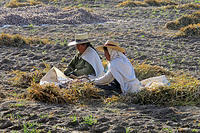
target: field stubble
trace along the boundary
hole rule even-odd
[[[93,23],[86,22],[77,24],[51,23],[52,18],[47,16],[45,25],[38,25],[42,21],[32,21],[26,25],[11,23],[15,25],[1,27],[0,32],[11,34],[18,34],[27,37],[47,38],[54,45],[33,44],[21,47],[17,47],[0,45],[0,72],[2,73],[0,81],[1,84],[0,89],[0,110],[1,114],[0,125],[0,131],[26,131],[37,130],[57,132],[86,131],[84,132],[165,132],[186,132],[199,131],[199,119],[200,114],[198,106],[189,106],[167,107],[152,105],[140,105],[134,104],[128,105],[124,103],[109,103],[104,105],[91,103],[87,105],[83,104],[77,105],[64,105],[48,104],[23,100],[15,100],[19,93],[26,91],[21,88],[12,86],[7,80],[11,76],[7,73],[12,70],[18,70],[32,72],[39,68],[44,69],[46,63],[59,68],[64,68],[71,58],[75,53],[75,48],[65,46],[68,42],[72,41],[75,33],[89,32],[93,39],[92,44],[95,46],[102,44],[108,39],[112,40],[119,41],[122,47],[125,47],[127,51],[126,55],[130,58],[140,62],[146,61],[147,63],[164,67],[174,71],[180,70],[188,72],[199,79],[200,77],[200,50],[198,37],[175,37],[177,31],[170,30],[165,28],[165,24],[178,18],[186,14],[190,14],[197,9],[170,9],[147,6],[148,7],[117,8],[116,6],[120,2],[112,1],[91,1],[86,3],[77,1],[69,3],[65,2],[62,4],[70,7],[79,4],[78,9],[82,7],[79,11],[83,11],[81,16],[84,16],[85,11],[90,14],[94,13],[105,18],[105,22]],[[8,11],[15,11],[15,14],[26,9],[22,7],[17,9],[0,9],[3,15]],[[37,6],[41,9],[48,9],[61,10],[58,6],[50,5],[46,7]],[[27,20],[29,20],[28,15],[33,16],[38,14],[35,12],[27,12]],[[53,21],[60,20],[53,15]],[[85,17],[78,17],[79,23]],[[192,2],[182,0],[180,3],[185,3]],[[23,120],[30,123],[22,123]],[[45,17],[46,12],[42,13]],[[30,7],[31,10],[36,7]]]

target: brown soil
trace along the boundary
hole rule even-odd
[[[52,4],[45,6],[22,7],[13,9],[5,8],[0,8],[0,32],[12,34],[19,34],[30,37],[48,38],[53,43],[49,45],[34,44],[30,46],[18,47],[8,47],[0,44],[0,116],[0,132],[10,132],[15,131],[20,132],[24,132],[25,126],[28,122],[40,124],[34,126],[37,130],[41,129],[44,132],[84,132],[105,132],[122,133],[127,131],[134,132],[191,132],[195,131],[200,132],[200,116],[199,107],[195,106],[164,107],[153,105],[129,105],[120,103],[107,105],[94,103],[89,105],[80,106],[68,105],[59,105],[40,103],[24,100],[20,101],[15,99],[15,95],[27,90],[11,86],[8,81],[9,75],[8,73],[12,70],[33,71],[33,67],[44,68],[43,61],[58,68],[65,67],[75,53],[74,47],[67,47],[66,44],[72,40],[75,33],[81,33],[88,32],[91,36],[92,44],[96,46],[103,43],[109,39],[120,42],[121,46],[126,48],[128,57],[141,62],[146,61],[150,64],[162,66],[174,71],[179,70],[187,72],[200,79],[200,41],[199,37],[174,37],[176,31],[169,30],[164,27],[166,23],[180,17],[185,14],[195,12],[195,10],[179,9],[164,9],[147,6],[149,7],[117,8],[116,6],[120,1],[73,1],[69,2],[64,0],[60,3]],[[97,123],[90,125],[87,122],[85,117],[90,115],[94,117],[93,121],[97,120]],[[82,8],[69,8],[69,10],[62,10],[67,6],[82,6]],[[179,3],[186,3],[189,1],[183,0]],[[29,124],[29,131],[31,129]]]

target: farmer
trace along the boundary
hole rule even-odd
[[[111,41],[107,41],[103,46],[100,46],[96,48],[99,51],[104,52],[104,54],[106,58],[109,62],[108,67],[108,71],[102,76],[93,80],[92,80],[94,84],[99,85],[103,85],[108,84],[115,80],[119,83],[121,90],[122,93],[125,94],[130,93],[139,92],[140,90],[141,85],[139,81],[136,77],[134,69],[132,65],[128,59],[124,54],[125,53],[125,49],[121,48],[119,45],[119,43]]]
[[[64,70],[64,74],[73,78],[75,76],[81,76],[85,75],[90,77],[92,80],[92,78],[96,78],[103,74],[104,72],[104,68],[102,64],[99,56],[94,48],[90,43],[88,39],[88,34],[79,34],[75,36],[75,41],[69,43],[68,46],[76,46],[76,48],[78,51],[78,52],[71,61],[68,65],[67,69]]]

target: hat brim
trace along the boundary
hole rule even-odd
[[[116,50],[120,52],[125,53],[125,49],[120,47],[112,46],[99,46],[95,48],[97,49],[97,50],[101,52],[104,52],[104,47],[105,47]]]
[[[78,44],[82,44],[89,43],[89,41],[80,42],[74,41],[71,42],[67,45],[69,46],[73,46]]]

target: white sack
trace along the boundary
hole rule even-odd
[[[50,69],[46,74],[40,81],[40,85],[49,84],[61,85],[73,80],[74,79],[68,78],[68,77],[64,75],[65,74],[58,69],[59,68],[54,67]]]
[[[149,88],[153,88],[162,86],[166,86],[170,84],[165,75],[160,75],[162,76],[158,76],[146,79],[141,81],[142,86]]]

